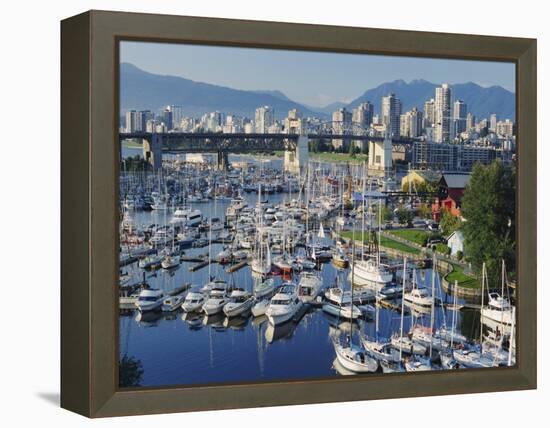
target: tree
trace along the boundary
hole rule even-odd
[[[431,211],[430,207],[426,204],[422,204],[417,208],[418,216],[424,219],[429,219],[431,216]]]
[[[405,224],[410,227],[412,224],[412,220],[414,219],[414,215],[413,212],[406,209],[401,208],[397,210],[396,215],[400,224]]]
[[[440,222],[440,229],[444,236],[448,237],[453,232],[459,229],[462,223],[459,217],[455,216],[443,208],[441,215]]]
[[[515,252],[516,248],[515,239],[515,196],[516,192],[515,179],[515,168],[506,167],[498,160],[487,166],[476,164],[473,169],[472,176],[463,196],[461,211],[465,219],[462,229],[465,242],[465,252],[476,272],[480,273],[483,262],[486,263],[488,277],[491,285],[496,286],[500,284],[502,259],[504,260],[508,271],[515,272]]]
[[[383,222],[389,222],[393,220],[393,214],[392,210],[388,206],[384,206],[381,210],[381,217]]]

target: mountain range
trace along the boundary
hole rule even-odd
[[[366,91],[350,103],[336,102],[323,107],[308,106],[294,101],[278,90],[241,90],[195,81],[181,77],[155,74],[144,71],[129,63],[122,63],[120,69],[120,97],[121,113],[131,109],[157,111],[166,106],[172,104],[181,106],[185,115],[199,116],[210,111],[220,111],[254,118],[254,111],[258,106],[268,105],[273,107],[278,119],[285,117],[290,109],[296,108],[305,116],[316,116],[326,119],[330,118],[331,113],[342,106],[350,110],[366,100],[374,104],[376,113],[380,111],[381,97],[393,92],[402,101],[403,113],[414,107],[422,110],[425,101],[435,96],[435,87],[439,85],[425,80],[414,80],[408,83],[403,80],[388,82]],[[484,87],[472,82],[451,85],[453,99],[461,99],[467,104],[468,110],[479,118],[484,118],[495,112],[500,118],[515,118],[515,94],[499,86]]]

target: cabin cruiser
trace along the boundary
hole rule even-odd
[[[489,299],[488,306],[481,309],[481,317],[482,323],[496,329],[499,327],[509,333],[513,322],[513,308],[508,299],[502,297],[497,293],[489,293]]]
[[[353,285],[365,286],[373,288],[379,291],[391,283],[393,276],[386,266],[376,262],[375,260],[370,259],[368,260],[355,260],[351,265],[351,270],[349,274],[349,280],[353,282]]]
[[[344,291],[341,289],[336,287],[328,289],[325,293],[325,303],[322,307],[323,311],[337,317],[349,319],[357,319],[362,315],[361,310],[356,306],[352,304],[352,297],[350,291]]]
[[[270,299],[266,298],[260,300],[256,300],[251,309],[251,312],[254,317],[259,317],[263,315],[265,315],[270,303]]]
[[[261,281],[257,281],[254,286],[254,296],[259,299],[266,297],[271,296],[275,288],[274,282],[273,278],[268,278]]]
[[[405,304],[412,305],[420,307],[430,307],[434,304],[434,300],[429,291],[425,288],[416,288],[408,292],[403,292],[403,299]]]
[[[161,265],[163,269],[172,269],[180,265],[180,257],[178,256],[172,255],[168,255],[162,260]]]
[[[303,304],[301,300],[298,298],[296,286],[293,284],[289,284],[283,286],[272,298],[266,311],[266,315],[269,321],[273,325],[277,325],[288,321],[295,317],[296,313],[300,310]]]
[[[253,306],[254,300],[251,294],[242,289],[237,288],[232,291],[229,297],[229,302],[223,307],[223,311],[227,317],[232,317],[240,315],[248,311]]]
[[[158,289],[143,289],[140,293],[135,305],[141,313],[142,312],[155,311],[161,307],[163,303],[164,295],[163,291]]]
[[[225,305],[228,301],[228,284],[224,281],[220,281],[214,283],[210,291],[209,296],[202,308],[202,311],[208,316],[220,313]]]
[[[322,282],[321,278],[317,275],[313,273],[309,272],[303,272],[300,276],[300,280],[298,286],[298,296],[300,300],[304,303],[308,303],[312,301],[317,297],[320,292],[322,286]]]
[[[200,288],[196,286],[190,290],[187,294],[184,301],[181,306],[184,312],[192,312],[199,311],[202,307],[206,300],[205,294],[199,289]]]
[[[174,213],[172,218],[170,221],[171,224],[181,226],[194,227],[199,226],[202,221],[202,214],[200,210],[187,208],[178,208]]]
[[[155,266],[157,266],[161,263],[163,259],[162,255],[149,255],[139,260],[138,265],[140,268],[145,269],[151,268]]]
[[[185,300],[186,295],[186,291],[173,295],[171,295],[165,298],[162,305],[162,311],[165,312],[172,312],[178,309],[182,305]]]

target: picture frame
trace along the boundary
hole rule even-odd
[[[99,11],[90,11],[62,21],[61,28],[61,407],[89,417],[99,417],[363,400],[532,389],[537,385],[536,303],[537,283],[536,175],[537,101],[536,40],[532,39],[299,24]],[[117,387],[118,337],[117,277],[118,231],[117,191],[118,175],[118,47],[121,40],[300,50],[514,62],[516,67],[516,98],[518,155],[517,192],[517,238],[518,281],[517,298],[517,361],[515,367],[425,373],[278,382],[178,387],[132,388],[121,390]]]

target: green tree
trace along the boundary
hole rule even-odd
[[[424,219],[429,219],[431,216],[431,208],[426,204],[421,204],[417,209],[418,216]]]
[[[393,212],[390,207],[386,206],[384,206],[381,210],[381,217],[383,222],[389,222],[393,220]]]
[[[447,210],[443,209],[441,213],[440,222],[440,229],[444,236],[448,237],[451,233],[459,229],[462,223],[459,217],[453,215],[449,212]]]
[[[506,264],[507,270],[513,274],[515,270],[515,196],[516,192],[515,179],[515,169],[505,166],[498,160],[487,166],[476,164],[462,200],[461,212],[465,219],[462,229],[465,241],[465,253],[475,270],[479,273],[485,261],[490,285],[495,286],[500,283],[502,259]]]
[[[405,224],[410,227],[412,225],[412,221],[414,217],[414,216],[413,212],[406,209],[401,208],[397,210],[396,215],[400,224]]]

